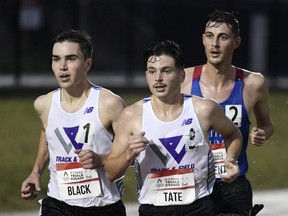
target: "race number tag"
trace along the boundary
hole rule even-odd
[[[241,127],[242,113],[242,105],[226,105],[225,108],[225,114],[237,127]]]
[[[98,196],[102,196],[100,181],[98,174],[96,170],[84,169],[80,163],[58,163],[56,165],[58,184],[61,198],[65,200],[70,199],[77,199],[93,197]]]
[[[215,176],[216,178],[220,178],[220,174],[224,175],[228,174],[226,173],[225,164],[226,153],[225,144],[223,143],[221,144],[214,144],[210,145],[210,147],[212,151],[214,159],[215,171]]]
[[[156,206],[177,205],[188,204],[192,203],[195,199],[195,189],[194,176],[193,169],[179,169],[175,170],[171,170],[159,171],[148,174],[147,190],[148,188],[148,197],[151,197],[152,203]]]
[[[77,143],[81,143],[85,145],[92,145],[93,141],[93,139],[95,128],[95,123],[87,122],[82,121],[79,126],[78,132],[75,138],[75,140]]]

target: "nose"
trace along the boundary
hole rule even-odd
[[[68,69],[67,64],[67,62],[65,61],[61,61],[60,67],[61,68],[59,69],[64,71]]]
[[[217,38],[214,38],[213,42],[212,40],[212,47],[219,47],[219,42]]]
[[[163,74],[161,72],[157,72],[159,73],[156,73],[155,81],[159,82],[163,81]]]

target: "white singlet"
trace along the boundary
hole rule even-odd
[[[141,152],[135,161],[135,166],[137,181],[138,199],[141,204],[151,204],[158,206],[190,204],[195,200],[208,195],[212,192],[213,185],[215,180],[214,173],[213,156],[199,123],[193,107],[192,96],[184,95],[184,101],[182,114],[176,119],[170,122],[166,122],[160,121],[155,115],[151,103],[151,98],[145,98],[143,101],[143,120],[142,131],[145,132],[145,137],[150,141],[147,149]]]
[[[95,152],[100,154],[109,152],[112,142],[113,137],[105,128],[99,118],[98,104],[101,87],[93,85],[89,95],[84,105],[79,111],[72,113],[65,112],[62,108],[60,102],[61,89],[59,89],[54,92],[50,109],[46,131],[46,138],[49,150],[49,155],[50,159],[48,168],[50,172],[50,180],[48,186],[48,196],[52,197],[65,202],[70,205],[85,207],[96,206],[105,206],[116,202],[120,200],[123,192],[123,183],[120,181],[116,183],[111,183],[106,177],[104,167],[91,170],[83,169],[79,161],[78,155],[74,153],[75,149],[90,149]]]

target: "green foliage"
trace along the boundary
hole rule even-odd
[[[40,207],[36,200],[32,201],[25,201],[21,199],[20,189],[22,182],[30,173],[34,162],[38,147],[38,142],[41,124],[34,110],[33,105],[34,98],[8,98],[0,100],[0,117],[1,121],[0,128],[1,146],[0,144],[1,160],[0,209],[0,211],[9,211],[35,209]],[[282,180],[288,178],[288,170],[285,168],[288,163],[288,158],[286,155],[288,148],[285,141],[287,134],[286,124],[288,120],[286,112],[288,109],[288,92],[278,93],[271,92],[270,97],[270,104],[272,119],[275,124],[276,130],[272,138],[262,147],[258,147],[249,145],[248,150],[248,156],[250,163],[250,168],[248,176],[255,190],[288,188],[288,182]],[[124,198],[124,202],[132,202],[136,201],[136,189],[135,184],[134,169],[130,167],[124,179],[126,187]],[[136,92],[130,93],[120,92],[119,95],[122,96],[128,105],[144,97],[149,96],[148,92]],[[39,197],[44,197],[46,193],[48,178],[47,170],[42,178],[42,191]]]

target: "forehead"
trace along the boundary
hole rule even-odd
[[[175,62],[174,58],[170,57],[172,56],[164,55],[159,55],[161,56],[152,55],[154,56],[150,56],[147,61],[147,67],[173,67],[175,66]]]
[[[74,42],[65,41],[63,42],[58,42],[53,45],[53,55],[69,55],[73,54],[77,55],[81,54],[81,50],[79,44]]]
[[[228,34],[232,34],[232,30],[228,27],[227,23],[212,22],[208,22],[206,25],[205,30],[205,32],[219,32]]]

